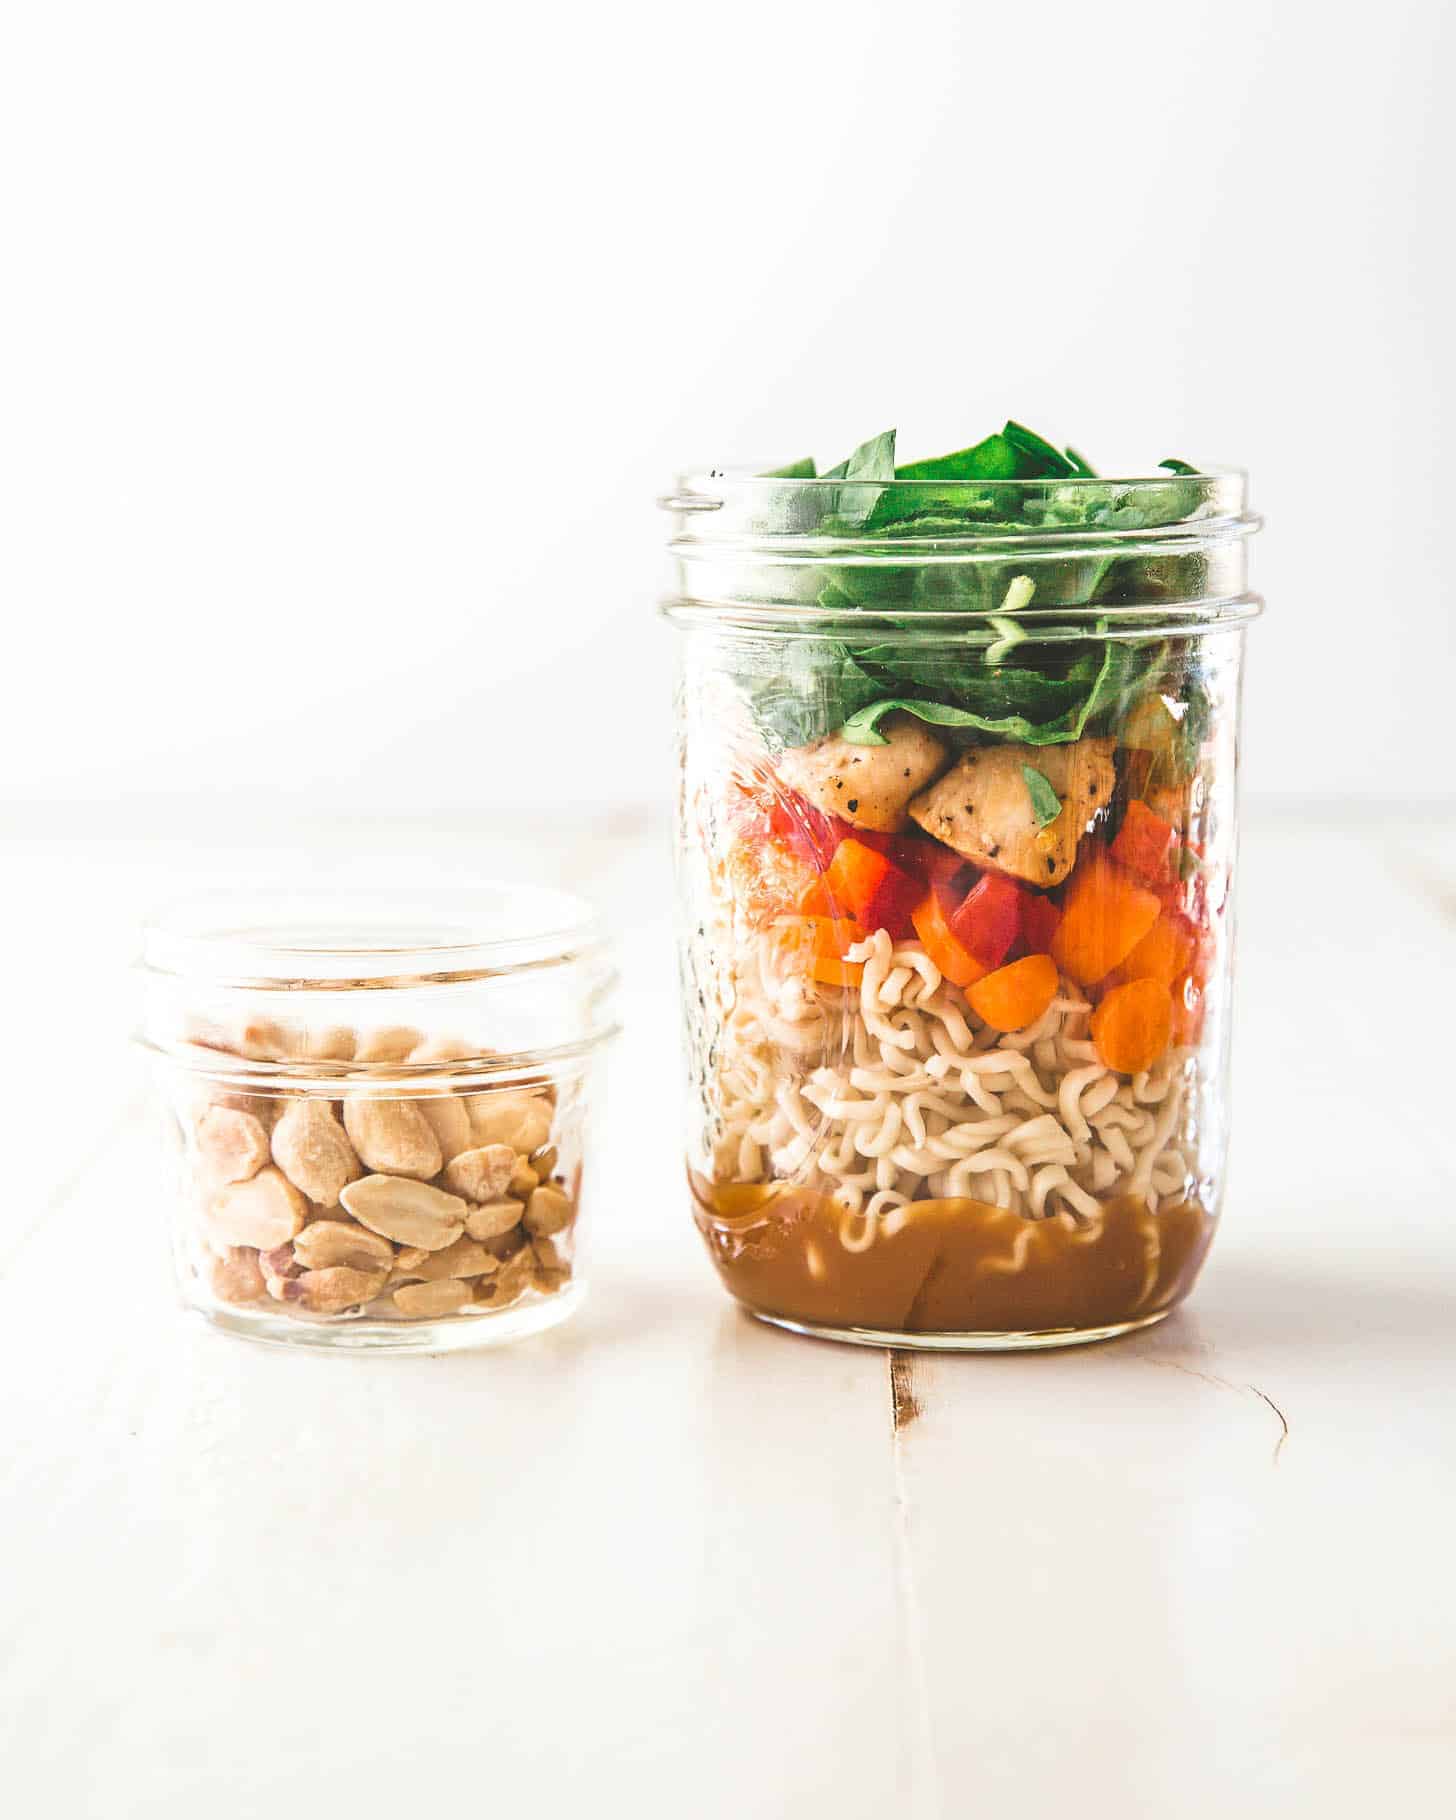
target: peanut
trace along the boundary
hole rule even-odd
[[[316,1271],[342,1266],[365,1272],[388,1271],[396,1262],[394,1249],[387,1239],[351,1221],[323,1219],[306,1226],[293,1243],[293,1255],[307,1270]]]
[[[414,1283],[394,1290],[393,1300],[400,1313],[414,1317],[426,1317],[451,1313],[471,1303],[473,1296],[469,1283],[460,1279],[447,1279],[438,1281]]]
[[[213,1235],[229,1245],[252,1246],[265,1251],[292,1240],[303,1227],[307,1207],[303,1196],[276,1167],[267,1166],[249,1180],[224,1187],[214,1196],[207,1213]]]
[[[425,1261],[406,1273],[420,1280],[429,1281],[451,1278],[469,1278],[495,1274],[500,1267],[499,1261],[483,1245],[468,1238],[462,1238],[443,1250],[428,1256]]]
[[[272,1132],[272,1157],[291,1182],[312,1201],[327,1209],[338,1205],[340,1189],[364,1173],[360,1160],[328,1101],[301,1097],[289,1103]]]
[[[443,1177],[445,1185],[453,1192],[472,1202],[481,1203],[496,1200],[502,1195],[514,1172],[517,1160],[515,1152],[508,1145],[492,1144],[462,1152],[447,1164]]]
[[[480,1240],[492,1254],[503,1261],[512,1257],[529,1246],[528,1236],[519,1224],[500,1234]]]
[[[561,1231],[570,1224],[574,1211],[572,1203],[564,1193],[554,1187],[545,1186],[536,1188],[527,1202],[524,1217],[525,1228],[535,1237],[545,1237]]]
[[[501,1199],[470,1207],[465,1216],[465,1230],[470,1237],[477,1240],[494,1240],[517,1226],[524,1212],[524,1203],[513,1199]]]
[[[446,1164],[462,1152],[470,1148],[473,1141],[469,1119],[461,1100],[456,1097],[425,1098],[415,1103],[432,1130]]]
[[[291,1244],[285,1243],[258,1254],[259,1267],[269,1295],[280,1301],[285,1298],[286,1284],[301,1275],[301,1267],[296,1260]]]
[[[360,1062],[404,1062],[422,1041],[420,1031],[409,1027],[397,1026],[378,1029],[358,1037],[353,1058]]]
[[[554,1146],[548,1146],[533,1153],[528,1160],[529,1165],[535,1172],[541,1183],[549,1182],[556,1171],[558,1160],[558,1152]]]
[[[265,1126],[253,1113],[212,1105],[199,1119],[195,1128],[196,1147],[199,1160],[208,1174],[219,1183],[234,1183],[252,1179],[268,1160],[269,1141]]]
[[[350,1027],[334,1026],[304,1033],[300,1053],[304,1059],[340,1061],[349,1061],[355,1058],[355,1033]]]
[[[308,1271],[285,1284],[283,1300],[298,1304],[311,1313],[336,1314],[370,1301],[385,1287],[386,1271],[367,1271],[340,1266]]]
[[[398,1276],[413,1276],[419,1267],[432,1254],[421,1247],[403,1247],[396,1253],[394,1274]]]
[[[417,1181],[375,1173],[343,1188],[340,1200],[349,1213],[369,1229],[404,1245],[438,1252],[462,1236],[467,1203],[457,1197]]]
[[[397,1100],[351,1099],[344,1104],[344,1126],[358,1156],[372,1171],[426,1180],[439,1173],[442,1166],[441,1148],[430,1125],[414,1103]]]
[[[535,1170],[523,1160],[518,1160],[507,1185],[510,1196],[526,1201],[539,1184],[540,1179]]]
[[[250,1018],[239,1028],[234,1046],[236,1051],[248,1059],[263,1061],[282,1061],[297,1053],[302,1039],[296,1028],[273,1019],[263,1018]]]
[[[266,1293],[266,1287],[255,1250],[242,1247],[228,1247],[222,1255],[207,1259],[207,1276],[210,1289],[219,1300],[236,1304],[247,1304],[263,1299]]]
[[[476,1299],[497,1308],[512,1304],[531,1287],[536,1265],[534,1254],[529,1246],[525,1246],[504,1264],[496,1275],[477,1284]]]
[[[550,1133],[552,1113],[550,1104],[540,1095],[520,1092],[472,1095],[466,1103],[476,1143],[482,1145],[493,1143],[508,1144],[519,1153],[528,1154],[544,1145]]]

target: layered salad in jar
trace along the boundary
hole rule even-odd
[[[725,1286],[754,1312],[817,1332],[992,1344],[1098,1337],[1155,1320],[1185,1295],[1203,1258],[1221,1191],[1236,665],[1165,613],[1191,558],[1166,530],[1197,519],[1197,470],[1174,461],[1140,482],[1099,481],[1086,461],[1011,422],[994,437],[938,460],[895,467],[892,436],[877,438],[825,477],[803,462],[780,477],[854,482],[847,521],[814,524],[833,540],[816,597],[826,616],[774,639],[725,639],[709,666],[687,669],[684,830],[692,925],[685,946],[691,1060],[701,1104],[700,1142],[690,1170],[695,1215]],[[956,569],[928,558],[965,543],[994,558]],[[904,561],[855,563],[856,539],[882,552],[900,538]]]

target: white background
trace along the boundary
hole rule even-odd
[[[1269,526],[1254,559],[1271,611],[1252,637],[1247,754],[1252,797],[1410,804],[1448,795],[1453,307],[1449,194],[1456,29],[1444,0],[1352,7],[1173,0],[1134,4],[680,5],[77,4],[32,0],[6,9],[0,33],[0,595],[7,626],[0,788],[12,823],[78,828],[112,813],[229,825],[540,813],[543,805],[665,802],[670,636],[654,617],[664,527],[651,503],[679,464],[815,453],[825,462],[892,422],[907,456],[961,445],[1014,414],[1115,469],[1177,455],[1247,465]]]

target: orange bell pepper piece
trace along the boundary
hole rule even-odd
[[[1160,816],[1142,799],[1134,798],[1128,805],[1122,825],[1111,846],[1111,856],[1137,878],[1148,884],[1160,884],[1173,879],[1177,833],[1172,823]]]
[[[1158,980],[1143,978],[1113,988],[1103,997],[1091,1016],[1091,1034],[1097,1053],[1107,1067],[1121,1073],[1136,1074],[1149,1069],[1167,1049],[1171,1035],[1173,1007],[1170,989]]]
[[[1154,978],[1170,988],[1178,977],[1190,967],[1197,945],[1196,934],[1187,918],[1177,911],[1164,910],[1147,934],[1118,966],[1107,976],[1110,984],[1123,984],[1139,978]]]
[[[820,983],[837,986],[859,986],[863,976],[863,964],[844,959],[849,947],[867,938],[864,929],[852,919],[810,915],[778,919],[774,926],[777,938],[799,967]]]
[[[1001,1032],[1021,1030],[1036,1022],[1047,1010],[1056,994],[1059,978],[1057,966],[1048,954],[1033,954],[995,970],[971,986],[967,994],[970,1005],[984,1023]]]
[[[962,988],[971,986],[989,971],[958,939],[952,931],[933,889],[911,914],[912,924],[926,953],[944,977]]]
[[[1094,985],[1128,957],[1156,923],[1162,906],[1157,894],[1136,883],[1111,860],[1104,849],[1090,846],[1067,885],[1062,919],[1052,939],[1051,954],[1063,971],[1083,985]]]

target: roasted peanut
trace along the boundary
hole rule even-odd
[[[208,1209],[208,1222],[213,1235],[228,1245],[252,1246],[264,1251],[290,1241],[302,1229],[307,1208],[305,1199],[277,1168],[270,1165],[248,1180],[224,1187],[213,1198]]]
[[[204,1112],[195,1126],[195,1141],[198,1158],[207,1174],[220,1183],[242,1182],[252,1178],[268,1162],[269,1142],[265,1125],[251,1112],[215,1105]]]
[[[421,1032],[409,1027],[397,1026],[383,1028],[362,1034],[357,1038],[353,1059],[359,1062],[404,1062],[421,1043]]]
[[[413,1317],[427,1317],[451,1313],[471,1303],[474,1298],[470,1284],[462,1279],[446,1279],[438,1281],[409,1284],[395,1290],[393,1296],[394,1304],[402,1314]]]
[[[558,1155],[555,1146],[547,1146],[533,1153],[528,1160],[529,1165],[535,1172],[540,1183],[548,1183],[557,1169]]]
[[[434,1133],[444,1161],[447,1165],[455,1157],[472,1146],[473,1140],[469,1118],[459,1097],[442,1097],[421,1099],[415,1103]]]
[[[297,1278],[286,1282],[282,1299],[290,1303],[297,1303],[310,1313],[335,1314],[371,1301],[386,1285],[386,1271],[367,1271],[341,1266],[306,1271]]]
[[[337,1205],[341,1188],[365,1172],[346,1133],[327,1101],[303,1097],[289,1103],[272,1131],[272,1157],[288,1178],[311,1201],[327,1209]]]
[[[246,1247],[228,1247],[221,1256],[210,1256],[206,1262],[207,1280],[212,1293],[220,1300],[236,1304],[253,1303],[266,1297],[266,1287],[256,1251]]]
[[[233,1047],[247,1059],[265,1061],[281,1061],[300,1058],[306,1054],[307,1035],[294,1025],[267,1018],[251,1018],[240,1027]]]
[[[288,1281],[296,1279],[303,1271],[295,1256],[291,1244],[285,1243],[258,1254],[259,1267],[269,1295],[280,1301],[285,1298],[285,1287]]]
[[[394,1248],[387,1239],[351,1221],[339,1220],[321,1220],[307,1225],[293,1243],[294,1257],[308,1270],[316,1271],[342,1266],[366,1272],[387,1271],[396,1263]]]
[[[414,1103],[399,1100],[349,1099],[344,1104],[344,1126],[360,1159],[372,1171],[427,1180],[440,1172],[442,1162],[441,1148],[429,1123]]]
[[[483,1279],[476,1285],[476,1299],[493,1307],[501,1307],[513,1303],[531,1287],[537,1266],[535,1256],[529,1246],[523,1246],[515,1255],[504,1263],[494,1277]]]
[[[375,1173],[343,1188],[341,1202],[353,1217],[371,1230],[404,1245],[437,1252],[463,1236],[467,1205],[462,1199],[418,1181]]]
[[[508,1193],[515,1198],[526,1201],[539,1184],[540,1178],[532,1167],[522,1160],[518,1160],[511,1174],[507,1187]]]
[[[496,1274],[501,1262],[480,1243],[467,1238],[462,1238],[445,1249],[428,1255],[423,1263],[411,1269],[407,1274],[419,1280],[429,1281],[450,1278],[469,1278]]]
[[[551,1106],[544,1097],[534,1093],[503,1092],[495,1094],[475,1095],[468,1098],[467,1107],[476,1143],[482,1145],[493,1143],[509,1144],[516,1151],[524,1155],[541,1148],[549,1136],[552,1119]]]
[[[536,1188],[527,1202],[524,1217],[525,1228],[535,1237],[545,1237],[561,1231],[570,1224],[574,1211],[572,1203],[560,1190],[547,1186]]]
[[[529,1247],[529,1239],[523,1227],[518,1224],[499,1234],[480,1240],[492,1254],[503,1261],[512,1257],[520,1251]]]
[[[421,1247],[401,1247],[395,1255],[394,1275],[399,1276],[413,1276],[421,1264],[433,1254]]]
[[[306,1059],[341,1061],[352,1061],[355,1056],[355,1034],[351,1027],[333,1026],[305,1032],[300,1049],[301,1056]]]
[[[517,1226],[525,1210],[523,1202],[513,1199],[500,1199],[469,1207],[465,1216],[465,1231],[471,1238],[479,1240],[495,1239]]]
[[[517,1161],[516,1154],[508,1145],[492,1144],[464,1151],[451,1160],[444,1169],[443,1180],[446,1187],[471,1202],[480,1203],[496,1200],[502,1195],[513,1175]]]

